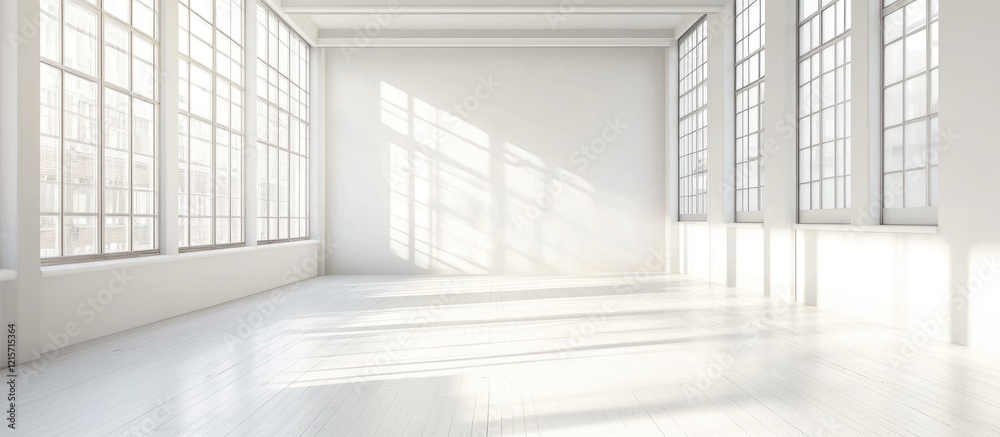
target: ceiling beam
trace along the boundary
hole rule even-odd
[[[492,38],[488,37],[474,38],[433,37],[397,37],[393,38],[373,38],[362,48],[481,48],[488,47],[499,48],[522,47],[615,47],[619,48],[630,47],[670,47],[674,42],[674,38],[616,38],[612,37],[600,38],[524,38],[504,37]],[[352,38],[326,37],[319,37],[318,42],[318,47],[341,48],[348,48],[355,47],[356,40]]]
[[[375,6],[314,4],[310,1],[284,1],[281,9],[288,15],[369,15],[376,14],[427,15],[538,15],[560,14],[573,15],[609,15],[624,14],[685,15],[715,13],[721,11],[721,6],[715,5],[616,6],[610,5],[584,5],[562,7],[558,5],[539,6],[533,5],[436,6],[432,5],[403,5],[398,3]]]

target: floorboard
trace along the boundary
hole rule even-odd
[[[857,435],[1000,435],[1000,358],[935,341],[898,366],[890,359],[911,333],[857,321],[811,307],[782,303],[682,276],[656,275],[622,288],[629,275],[571,275],[561,276],[431,277],[347,276],[317,278],[276,291],[285,299],[270,308],[275,290],[61,350],[19,387],[18,428],[23,435],[400,436],[444,436]]]

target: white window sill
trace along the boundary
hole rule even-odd
[[[796,224],[793,229],[800,230],[815,231],[838,232],[886,233],[899,234],[928,234],[932,235],[940,233],[938,226],[918,226],[896,225],[857,225],[817,224]]]
[[[728,223],[724,225],[728,228],[743,229],[763,229],[764,226],[763,223],[741,222],[737,222],[735,223]]]
[[[304,240],[292,242],[214,250],[183,253],[175,255],[157,255],[125,259],[47,266],[41,268],[41,277],[46,278],[119,269],[132,268],[140,266],[191,260],[212,257],[219,257],[264,251],[279,250],[292,247],[318,245],[320,244],[318,240]]]
[[[5,282],[12,281],[16,280],[18,276],[17,271],[13,270],[0,270],[0,283]]]

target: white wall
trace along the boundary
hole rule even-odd
[[[160,256],[121,261],[50,267],[44,269],[41,280],[40,299],[40,329],[45,335],[40,339],[33,339],[21,349],[22,357],[35,359],[39,353],[96,338],[248,296],[316,276],[325,250],[316,240],[169,256]],[[241,320],[223,321],[231,324],[234,336]]]
[[[566,273],[634,271],[654,251],[662,250],[665,213],[664,172],[665,66],[663,48],[498,48],[406,49],[368,49],[347,58],[339,48],[327,51],[327,127],[327,236],[337,244],[326,270],[336,274],[383,273]]]
[[[757,283],[765,294],[834,310],[865,320],[910,330],[912,335],[895,353],[910,357],[928,337],[969,345],[980,350],[1000,353],[1000,341],[995,334],[1000,327],[1000,228],[996,222],[1000,209],[996,170],[1000,164],[996,120],[1000,115],[1000,84],[994,72],[1000,69],[1000,53],[982,49],[1000,44],[1000,36],[990,27],[990,19],[1000,13],[1000,3],[993,1],[941,2],[941,42],[940,123],[943,131],[940,167],[939,225],[935,227],[880,226],[878,89],[879,54],[876,40],[879,29],[874,7],[866,0],[854,0],[853,154],[854,200],[851,225],[795,225],[795,135],[787,135],[783,122],[796,114],[795,89],[784,84],[795,82],[795,42],[794,2],[768,2],[768,95],[765,107],[765,152],[765,217],[762,231],[726,220],[704,223],[677,223],[674,215],[668,216],[669,245],[677,259],[672,270],[752,290]],[[726,168],[712,162],[710,179],[725,179]],[[726,44],[725,31],[711,34],[714,44]],[[724,191],[712,190],[717,206],[724,207]],[[727,57],[711,60],[731,67],[732,61]],[[713,135],[724,128],[712,126]],[[713,17],[723,24],[726,16]]]
[[[0,45],[0,159],[0,322],[17,324],[17,359],[20,364],[37,358],[42,353],[258,293],[322,273],[327,247],[321,226],[314,222],[310,233],[314,240],[257,247],[254,219],[247,220],[246,248],[180,254],[176,237],[177,167],[176,141],[177,75],[161,74],[159,154],[161,203],[159,236],[162,255],[134,259],[44,267],[40,266],[38,217],[39,203],[39,39],[36,25],[39,15],[39,3],[34,0],[18,0],[4,3],[0,23],[4,43]],[[162,1],[160,64],[166,73],[176,70],[177,0]],[[245,107],[247,152],[253,149],[256,104]],[[320,123],[313,119],[312,155],[316,161],[324,161]],[[311,192],[312,215],[322,222],[322,190],[317,185]],[[245,184],[246,211],[256,210],[257,184]],[[255,181],[256,153],[246,153],[245,181]],[[246,27],[246,52],[254,53],[256,26]],[[257,8],[246,8],[247,22],[255,24]],[[313,77],[322,76],[319,57],[315,55]],[[247,64],[247,77],[255,77],[255,63]],[[252,94],[255,81],[248,81],[248,91]],[[312,179],[314,184],[322,183],[321,175]],[[318,108],[312,116],[320,117],[323,108]],[[318,107],[319,97],[314,96],[313,107]],[[312,89],[323,90],[318,80]],[[232,320],[234,330],[240,321]]]

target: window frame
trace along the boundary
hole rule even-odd
[[[241,81],[238,85],[219,71],[219,35],[223,32],[219,27],[219,0],[188,0],[186,6],[183,1],[178,1],[178,13],[182,8],[187,9],[188,16],[186,44],[188,53],[184,54],[179,43],[177,52],[178,70],[178,87],[187,86],[188,109],[183,109],[178,103],[178,171],[183,164],[187,166],[186,181],[179,179],[177,188],[178,202],[177,216],[178,236],[178,251],[182,253],[242,247],[246,247],[246,172],[244,156],[247,152],[246,118],[248,103],[246,88],[247,80],[247,46],[246,16],[247,0],[223,0],[229,3],[238,3],[240,7],[239,24],[241,31],[241,42],[233,42],[231,33],[222,35],[231,43],[238,45],[242,56],[240,60],[240,73]],[[192,216],[191,169],[191,119],[208,124],[212,132],[210,146],[211,157],[209,186],[211,191],[210,214],[206,216]],[[206,66],[194,59],[191,49],[191,40],[195,37],[192,31],[191,15],[198,14],[191,5],[196,1],[212,2],[211,37],[212,66]],[[230,159],[229,174],[230,194],[227,198],[230,203],[228,215],[219,215],[218,176],[218,159],[219,139],[218,134],[220,130],[226,131],[231,137],[239,135],[241,144],[237,150],[231,139],[228,147]],[[191,89],[194,85],[190,73],[195,67],[207,70],[212,80],[210,86],[211,118],[207,119],[191,111]],[[242,104],[242,115],[239,119],[239,128],[223,125],[218,119],[219,81],[225,82],[230,90],[236,89],[240,92]],[[208,219],[210,223],[210,244],[192,245],[192,219]],[[236,173],[232,169],[233,155],[238,149],[241,159],[239,173],[240,211],[233,211],[233,195],[232,175]],[[230,240],[219,244],[218,220],[230,220],[229,228]],[[187,157],[180,156],[180,132],[187,132]],[[181,189],[186,187],[187,214],[181,214]],[[179,71],[184,63],[188,69],[185,81]],[[180,122],[181,117],[187,118],[187,130],[181,129]],[[235,235],[232,225],[237,220],[240,224],[239,233]],[[182,24],[178,22],[178,36],[182,33]],[[181,226],[181,221],[187,219],[187,227]],[[229,94],[228,102],[232,105],[232,94]],[[230,20],[231,28],[238,23]],[[227,56],[232,60],[232,48]],[[232,240],[238,234],[240,242]],[[184,238],[179,235],[187,229]]]
[[[78,0],[56,0],[59,10],[58,25],[58,60],[49,59],[40,49],[39,60],[40,69],[51,68],[59,73],[58,112],[58,157],[56,165],[59,177],[58,214],[38,211],[40,233],[42,218],[47,217],[59,217],[56,227],[58,255],[45,257],[39,251],[40,265],[45,266],[135,258],[161,254],[160,244],[162,211],[160,203],[161,188],[160,117],[161,32],[159,18],[161,12],[158,0],[150,0],[152,25],[150,34],[135,26],[134,1],[128,1],[128,22],[123,21],[112,12],[105,10],[103,1],[92,3]],[[95,213],[66,213],[66,126],[65,87],[67,74],[95,84],[95,121],[96,131],[95,150]],[[107,213],[105,203],[107,138],[106,133],[107,89],[125,96],[129,99],[128,124],[129,128],[128,171],[128,213]],[[66,64],[66,2],[95,13],[95,76]],[[135,183],[136,154],[134,133],[136,119],[135,100],[141,100],[150,105],[151,147],[150,189],[152,214],[135,214],[136,192]],[[105,71],[106,31],[110,24],[128,31],[128,88],[110,82]],[[65,255],[65,220],[67,215],[75,217],[91,217],[95,218],[95,254]],[[135,68],[136,59],[135,41],[140,37],[151,46],[152,83],[149,98],[135,90],[137,86]],[[105,243],[106,220],[110,217],[127,218],[129,251],[106,252]],[[149,245],[153,248],[135,250],[135,218],[150,218]],[[46,24],[39,24],[41,34]],[[45,136],[40,129],[39,138]]]
[[[763,207],[763,191],[764,187],[763,174],[764,157],[763,152],[763,136],[765,129],[763,123],[763,111],[766,93],[766,46],[765,42],[766,28],[766,0],[738,0],[734,0],[734,58],[734,140],[734,181],[733,185],[734,201],[732,206],[735,212],[736,223],[762,223],[764,218]],[[758,114],[758,128],[756,132],[740,134],[739,127],[739,119],[744,112],[749,113],[750,107],[740,110],[740,95],[749,92],[757,86],[758,100],[756,106]],[[744,29],[746,34],[742,39],[739,31],[741,18],[754,2],[758,4],[760,24],[751,31]],[[756,80],[745,83],[743,87],[739,87],[739,66],[747,63],[758,54],[759,76]],[[747,141],[753,135],[758,136],[757,155],[752,158],[746,156],[744,160],[740,161],[740,139]],[[740,43],[747,40],[758,30],[761,32],[760,46],[741,59],[739,51]],[[744,165],[757,167],[757,182],[755,186],[748,182],[741,188],[741,180],[744,176],[739,167]],[[745,190],[751,192],[757,190],[757,208],[751,208],[747,202],[740,208],[740,197]],[[739,5],[741,1],[745,1],[748,5],[740,11]],[[746,193],[749,200],[750,193]]]
[[[257,245],[265,245],[307,240],[311,238],[311,218],[312,190],[311,184],[312,142],[311,126],[312,102],[312,46],[266,2],[258,0],[257,23],[257,46],[253,61],[257,63],[257,77],[252,79],[258,81],[256,100],[257,128],[255,147],[257,159],[257,180],[253,181],[258,187],[257,198],[258,206],[256,214],[257,226]],[[272,67],[270,59],[261,59],[261,49],[268,49],[266,57],[270,58],[269,39],[269,28],[272,21],[277,23],[278,30],[276,47],[279,47],[279,55],[275,55],[277,64],[281,64],[280,51],[282,30],[287,30],[289,37],[289,73],[283,77],[288,80],[288,90],[289,110],[281,110],[281,65],[273,66],[279,83],[274,84],[268,79],[263,79],[262,74],[270,74]],[[281,150],[286,151],[288,156],[287,216],[281,217],[281,198],[279,192],[277,201],[278,214],[270,214],[270,168],[272,150],[277,151],[277,163],[281,163]],[[270,129],[269,111],[261,111],[262,107],[266,110],[274,108],[277,116],[276,127],[280,134],[282,112],[288,115],[288,145],[282,150],[280,138],[272,144],[267,135],[261,135],[262,129]],[[292,217],[292,156],[297,156],[302,166],[298,169],[302,178],[298,186],[300,207],[304,212],[299,216]],[[301,88],[291,81],[292,57],[290,50],[293,39],[298,41],[305,52],[299,54],[304,63],[298,71],[302,75]],[[292,124],[293,117],[301,123],[299,153],[291,152]],[[291,90],[296,86],[302,94],[300,113],[297,117],[291,111]],[[291,236],[292,220],[299,220],[299,236]],[[281,219],[286,219],[288,223],[286,236],[282,236]],[[281,168],[275,179],[276,190],[281,188]],[[275,219],[277,235],[271,235],[270,223]],[[277,87],[277,96],[273,101],[270,95]],[[267,87],[260,87],[262,79],[266,82]],[[262,21],[268,23],[268,27],[261,28]],[[260,44],[262,34],[265,44]]]
[[[678,221],[685,222],[705,222],[708,218],[710,192],[708,186],[709,167],[708,163],[709,145],[709,134],[708,117],[709,103],[707,97],[707,93],[709,78],[708,66],[710,61],[708,51],[709,42],[708,25],[708,14],[697,19],[677,40],[678,56],[678,94],[677,98],[678,106],[677,132],[678,136],[678,174],[677,179]],[[681,68],[686,55],[697,51],[703,44],[706,52],[704,62],[693,68],[691,72],[683,76],[684,72]],[[697,92],[701,87],[705,87],[706,91],[705,103],[688,113],[684,115],[683,102],[685,97]],[[683,175],[684,158],[699,153],[705,153],[704,170]],[[703,133],[704,148],[687,154],[683,153],[683,139],[688,136],[698,135],[699,131]],[[693,74],[701,67],[705,67],[705,79],[693,85],[691,89],[686,92],[682,92],[681,84],[685,78]],[[704,190],[700,192],[696,189],[685,195],[684,187],[684,179],[692,179],[704,174],[705,182]],[[705,126],[693,129],[690,133],[682,136],[682,126],[685,121],[697,116],[701,113],[705,120]],[[691,51],[685,54],[681,52],[684,42],[700,29],[704,29],[705,34],[703,39],[695,43]],[[700,195],[704,196],[704,203],[699,207],[696,200],[696,212],[686,214],[684,204],[685,200],[692,197],[696,198]]]
[[[879,152],[879,177],[876,182],[879,190],[881,209],[881,224],[889,225],[937,226],[938,222],[938,207],[931,196],[934,189],[931,169],[940,165],[932,162],[934,142],[932,123],[939,118],[939,112],[934,110],[931,104],[932,98],[932,90],[931,75],[936,71],[940,71],[940,65],[932,66],[932,37],[931,28],[933,23],[939,23],[940,17],[932,18],[932,3],[938,0],[925,0],[926,14],[924,23],[918,30],[906,31],[905,21],[902,25],[902,35],[892,42],[903,44],[902,61],[903,75],[901,79],[893,84],[903,86],[903,119],[892,128],[901,128],[904,134],[901,145],[904,155],[902,169],[890,172],[903,174],[904,185],[899,194],[904,197],[904,207],[886,207],[886,136],[888,130],[886,123],[886,93],[889,88],[886,83],[886,20],[894,13],[902,11],[905,20],[905,8],[921,0],[896,0],[886,7],[884,0],[880,0],[879,18],[880,70],[878,83],[879,97],[879,119],[877,125],[880,129]],[[905,207],[905,175],[907,171],[905,159],[905,132],[908,125],[922,121],[926,122],[926,162],[922,168],[927,171],[925,178],[926,190],[926,206]],[[907,120],[905,116],[905,84],[909,79],[905,73],[906,45],[907,38],[922,31],[926,32],[925,61],[925,68],[920,74],[925,75],[927,114]]]
[[[808,16],[803,16],[803,0],[795,0],[795,46],[796,50],[795,65],[795,94],[796,98],[795,111],[796,128],[795,149],[795,205],[799,224],[852,224],[851,216],[853,212],[852,180],[854,175],[851,160],[853,143],[852,120],[854,97],[849,83],[853,83],[853,53],[848,60],[846,54],[852,51],[854,25],[851,15],[853,9],[851,0],[832,0],[830,4],[823,6],[823,0],[816,0],[817,10]],[[835,77],[837,68],[844,68],[845,95],[850,93],[843,102],[845,106],[844,117],[845,126],[844,149],[844,174],[839,176],[836,170],[836,131],[834,135],[834,189],[837,190],[837,178],[844,177],[844,207],[836,207],[836,191],[834,195],[834,208],[823,209],[803,208],[802,201],[802,191],[804,183],[802,176],[802,101],[802,64],[815,56],[821,56],[825,48],[834,48],[834,61],[835,65],[831,71]],[[834,35],[830,41],[822,42],[822,15],[827,8],[835,8],[840,1],[845,3],[845,29],[842,34]],[[805,24],[818,17],[821,29],[817,31],[820,42],[807,52],[803,53],[802,29]],[[836,45],[842,41],[845,47],[845,61],[843,66],[836,64]],[[823,190],[822,186],[824,177],[820,176],[818,183],[811,179],[807,182],[819,184],[821,203]],[[832,108],[836,118],[836,108],[839,104],[836,98],[836,89],[834,84],[834,102]],[[818,146],[810,143],[807,149],[822,149],[823,143],[821,138]],[[822,79],[822,65],[818,78],[810,79],[809,84]],[[822,102],[817,116],[823,113]],[[816,96],[811,94],[810,104]],[[822,173],[822,157],[819,166]],[[836,23],[836,13],[834,9],[834,20]],[[849,104],[851,111],[845,109]],[[810,202],[814,201],[810,193]],[[810,112],[809,117],[816,116]]]

